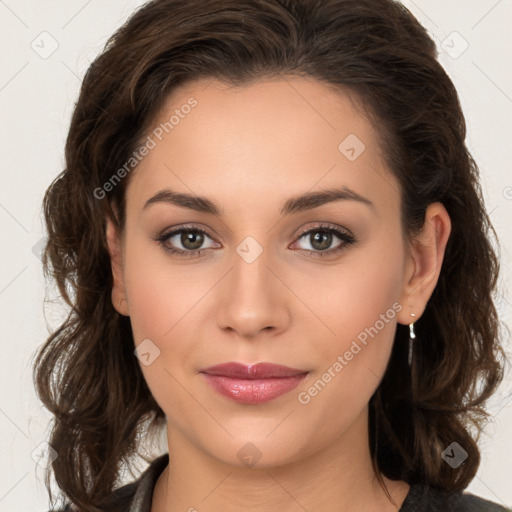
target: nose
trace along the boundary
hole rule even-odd
[[[220,296],[218,296],[217,317],[218,326],[225,331],[229,331],[241,338],[253,340],[265,332],[270,336],[274,336],[288,328],[291,320],[291,302],[293,295],[285,284],[283,277],[278,275],[278,271],[270,267],[266,252],[264,251],[255,261],[249,262],[235,254],[232,269],[223,279]]]

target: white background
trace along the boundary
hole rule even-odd
[[[36,246],[44,235],[40,206],[45,189],[64,166],[63,148],[71,114],[83,74],[109,37],[141,2],[124,0],[44,0],[0,0],[0,74],[1,150],[0,222],[1,236],[0,267],[0,309],[2,333],[0,365],[0,511],[47,511],[47,501],[41,471],[30,455],[46,439],[49,416],[42,408],[33,391],[31,368],[34,352],[47,336],[47,324],[43,314],[44,284]],[[511,115],[512,111],[512,0],[403,0],[438,42],[441,61],[458,89],[468,125],[468,144],[482,172],[482,183],[488,209],[501,241],[502,251],[501,299],[498,304],[503,321],[512,326],[512,296],[510,292],[512,229]],[[483,464],[468,490],[494,501],[512,506],[512,495],[510,461],[512,457],[512,411],[511,376],[508,370],[506,381],[491,403],[490,410],[495,417],[481,441]],[[31,46],[33,41],[42,48],[41,37],[48,51],[54,38],[59,47],[45,60]],[[46,313],[52,326],[60,310],[57,306]],[[46,30],[51,36],[39,36]]]

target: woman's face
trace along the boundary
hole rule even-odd
[[[215,81],[190,83],[175,91],[154,123],[147,153],[131,177],[126,192],[126,218],[116,290],[127,300],[115,308],[130,316],[142,370],[152,393],[167,416],[169,439],[230,464],[270,466],[303,459],[344,439],[356,447],[366,432],[367,405],[385,371],[398,321],[408,322],[407,286],[414,266],[406,251],[401,230],[399,185],[385,166],[373,126],[345,96],[314,80],[291,78],[234,88]],[[256,380],[232,375],[229,368],[207,374],[208,368],[231,361],[249,366],[262,361],[295,369],[294,377],[245,371]],[[180,205],[173,200],[173,194],[181,194]]]

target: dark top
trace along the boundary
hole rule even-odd
[[[398,512],[511,512],[512,509],[503,507],[493,502],[485,500],[469,493],[450,492],[418,484],[412,485],[401,507]],[[153,492],[158,478],[168,464],[168,453],[155,460],[136,481],[126,485],[114,491],[117,498],[115,510],[108,512],[150,512]],[[69,505],[62,512],[71,512]]]

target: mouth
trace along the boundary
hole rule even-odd
[[[204,376],[209,385],[220,394],[239,403],[248,404],[257,404],[269,401],[289,392],[298,386],[310,371],[264,362],[247,365],[241,363],[231,362],[213,366],[200,371]]]

